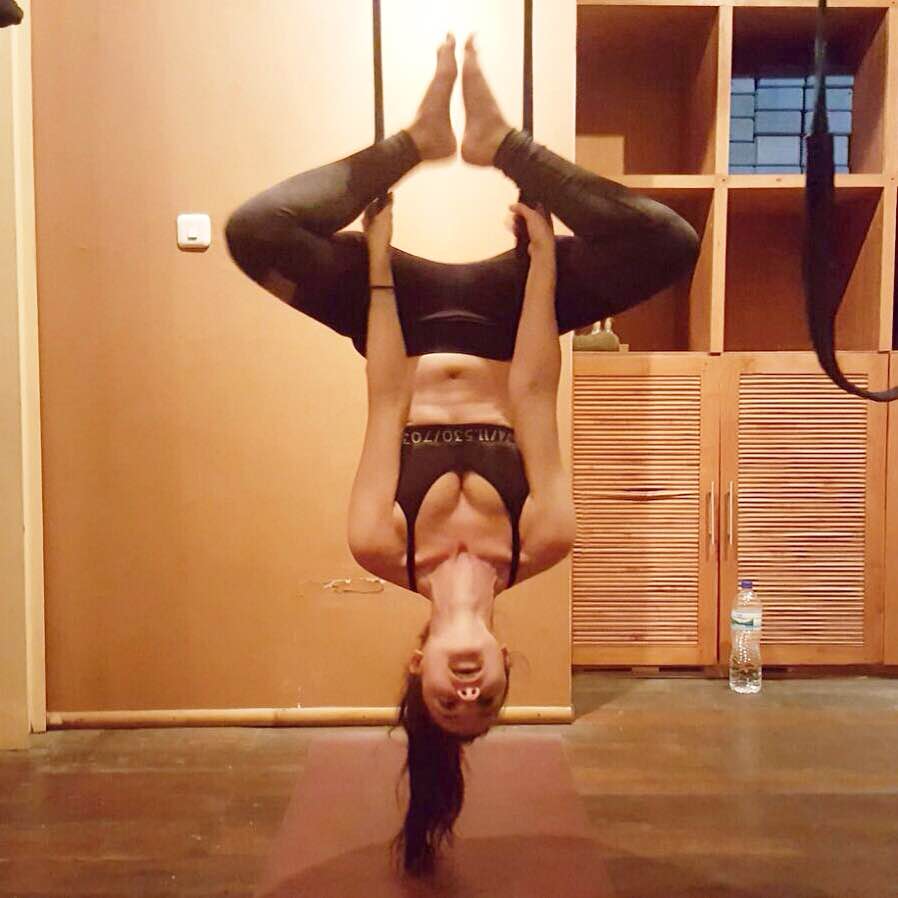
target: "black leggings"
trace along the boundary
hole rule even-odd
[[[369,205],[421,161],[416,145],[405,129],[344,159],[292,176],[248,200],[230,216],[224,233],[234,262],[251,278],[263,287],[272,270],[293,284],[290,305],[349,338],[364,356],[370,297],[367,246],[361,231],[341,231]],[[557,278],[555,311],[560,334],[618,313],[650,297],[691,270],[698,254],[698,239],[692,226],[667,207],[580,167],[533,141],[528,133],[512,129],[498,148],[492,163],[521,188],[531,205],[541,203],[572,230],[575,236],[556,235]],[[480,262],[443,264],[390,248],[398,309],[408,356],[437,352],[460,352],[498,360],[512,359],[530,257],[513,249]]]

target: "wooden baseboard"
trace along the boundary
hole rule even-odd
[[[396,724],[398,708],[359,708],[338,707],[334,708],[232,709],[215,709],[47,712],[47,729],[97,729],[220,726],[298,726],[321,727],[358,726],[391,726]],[[502,709],[499,716],[499,724],[568,724],[574,721],[573,707],[568,706],[520,706]]]
[[[688,666],[678,665],[663,666],[649,665],[618,665],[612,666],[590,665],[574,667],[574,673],[590,672],[599,673],[606,676],[614,676],[638,678],[728,678],[729,672],[727,667],[722,665]],[[890,678],[898,678],[898,666],[894,665],[763,665],[763,677],[769,679],[798,679],[832,677],[863,677],[868,676]]]

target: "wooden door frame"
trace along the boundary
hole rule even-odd
[[[888,410],[888,445],[885,543],[887,550],[885,561],[885,592],[883,645],[884,663],[888,665],[898,665],[898,555],[893,547],[898,546],[898,405],[891,403]],[[890,385],[898,387],[898,352],[892,352],[890,356]]]
[[[2,181],[12,202],[7,204],[0,227],[14,234],[12,265],[3,284],[4,321],[17,323],[3,335],[8,362],[2,373],[5,394],[18,398],[6,408],[3,428],[9,438],[4,457],[17,484],[12,490],[18,501],[9,504],[3,514],[4,531],[12,540],[0,578],[11,587],[6,599],[11,605],[0,633],[0,654],[17,669],[4,672],[6,711],[0,723],[0,748],[26,748],[30,732],[44,732],[46,725],[42,493],[37,305],[36,251],[33,160],[30,2],[21,0],[25,14],[22,24],[0,32],[0,64],[3,68],[0,117],[12,124],[3,151]],[[15,444],[20,448],[12,464]]]
[[[855,647],[787,645],[766,646],[764,661],[769,664],[881,664],[883,655],[883,612],[885,589],[885,531],[886,441],[887,409],[883,404],[870,402],[868,410],[868,453],[866,508],[867,530],[865,571],[864,648],[859,651]],[[732,529],[733,551],[728,553],[729,537],[727,526],[730,514],[729,483],[736,491],[738,483],[737,459],[738,381],[740,373],[749,372],[778,374],[803,373],[822,373],[815,354],[810,352],[727,353],[723,356],[721,440],[720,462],[722,483],[726,485],[721,494],[722,546],[720,569],[721,584],[719,641],[721,658],[727,657],[730,649],[728,620],[734,591],[726,586],[735,583],[739,574],[735,548],[738,544],[738,516],[734,507]],[[839,352],[837,358],[848,374],[865,373],[869,375],[871,389],[884,389],[888,381],[888,355],[874,352]]]

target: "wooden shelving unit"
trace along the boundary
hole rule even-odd
[[[803,591],[785,575],[771,611],[777,663],[898,662],[898,645],[882,646],[898,636],[898,604],[884,602],[884,572],[898,584],[898,562],[884,557],[886,408],[860,402],[833,389],[817,367],[807,329],[801,267],[805,218],[803,174],[729,174],[730,79],[787,66],[812,73],[817,0],[693,0],[689,2],[578,0],[577,101],[577,162],[670,206],[692,224],[701,238],[701,254],[691,276],[615,319],[615,329],[630,354],[574,353],[575,496],[591,527],[621,519],[633,530],[620,533],[618,551],[637,577],[663,570],[667,533],[695,532],[699,563],[682,547],[667,602],[661,577],[629,596],[613,562],[614,539],[574,550],[574,664],[725,664],[730,581],[739,571],[739,539],[748,558],[752,545],[783,546],[783,571],[790,570],[788,552],[815,553],[819,534],[792,534],[789,514],[808,521],[833,493],[864,497],[865,517],[853,523],[857,537],[849,549],[858,605],[849,615],[834,589],[829,636],[801,632]],[[875,389],[886,387],[890,350],[898,349],[896,253],[898,246],[898,7],[892,0],[828,0],[830,68],[854,76],[849,169],[835,178],[838,245],[835,270],[845,292],[837,328],[837,346],[845,369]],[[755,437],[751,422],[726,408],[751,408],[759,395],[771,406],[763,426],[795,446],[784,456],[804,471],[815,470],[817,431],[789,431],[789,415],[837,428],[825,451],[847,461],[822,473],[824,492],[818,496],[813,476],[791,496],[788,476],[770,488],[771,516],[763,512],[766,491],[741,470],[737,448]],[[658,430],[622,443],[602,474],[602,427],[615,425],[616,407],[635,417],[647,401],[650,413],[671,416],[670,442],[661,441]],[[594,483],[626,482],[653,469],[684,474],[679,508],[647,486],[641,496],[621,493],[588,507]],[[841,569],[831,549],[821,544],[818,570]],[[692,456],[680,456],[680,419],[689,422]],[[826,613],[826,597],[818,591],[805,619]],[[841,445],[838,435],[843,408],[854,429]],[[637,533],[645,561],[638,565],[628,548]],[[891,440],[898,440],[898,408],[891,408]],[[708,627],[709,607],[716,608],[717,627]],[[684,642],[685,620],[697,636]],[[892,359],[892,380],[898,379],[897,354]],[[661,610],[652,624],[644,609]],[[898,451],[891,447],[892,480]],[[707,411],[720,403],[719,420]],[[649,538],[656,521],[660,538]],[[885,606],[885,631],[878,625]]]
[[[690,283],[679,284],[617,319],[615,329],[633,351],[810,351],[800,286],[804,175],[729,174],[730,79],[764,65],[790,64],[812,68],[816,4],[807,0],[720,3],[580,2],[578,12],[577,163],[666,203],[690,221],[703,239],[701,256]],[[836,343],[840,350],[888,351],[893,345],[898,117],[898,11],[886,1],[862,3],[830,2],[829,19],[831,63],[855,74],[849,173],[835,175],[840,229],[846,240],[840,250],[839,269],[849,280]]]

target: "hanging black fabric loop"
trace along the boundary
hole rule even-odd
[[[849,381],[838,363],[835,347],[836,320],[846,284],[840,282],[835,260],[834,148],[833,136],[829,133],[826,105],[825,69],[826,61],[825,0],[818,0],[815,46],[815,84],[817,91],[811,131],[807,138],[807,154],[805,204],[805,235],[802,270],[806,302],[806,312],[811,339],[821,366],[835,384],[850,394],[875,401],[888,402],[898,398],[898,388],[879,392],[866,390]]]
[[[532,0],[524,0],[523,78],[522,130],[533,136],[533,44],[532,40],[533,10]],[[515,218],[516,252],[522,256],[528,254],[529,238],[526,223],[519,217]],[[532,207],[536,207],[536,201],[528,196],[521,190],[518,197],[518,201]]]
[[[533,135],[533,58],[532,35],[532,19],[533,15],[532,0],[524,0],[524,33],[523,56],[523,130]]]
[[[373,30],[374,104],[374,142],[378,143],[384,139],[383,80],[382,73],[381,9],[380,0],[372,0],[373,24]],[[377,198],[376,207],[379,212],[387,201],[386,193],[382,196]]]
[[[373,0],[373,52],[374,74],[374,93],[375,143],[379,142],[384,139],[383,90],[382,67],[381,18],[380,0]]]

